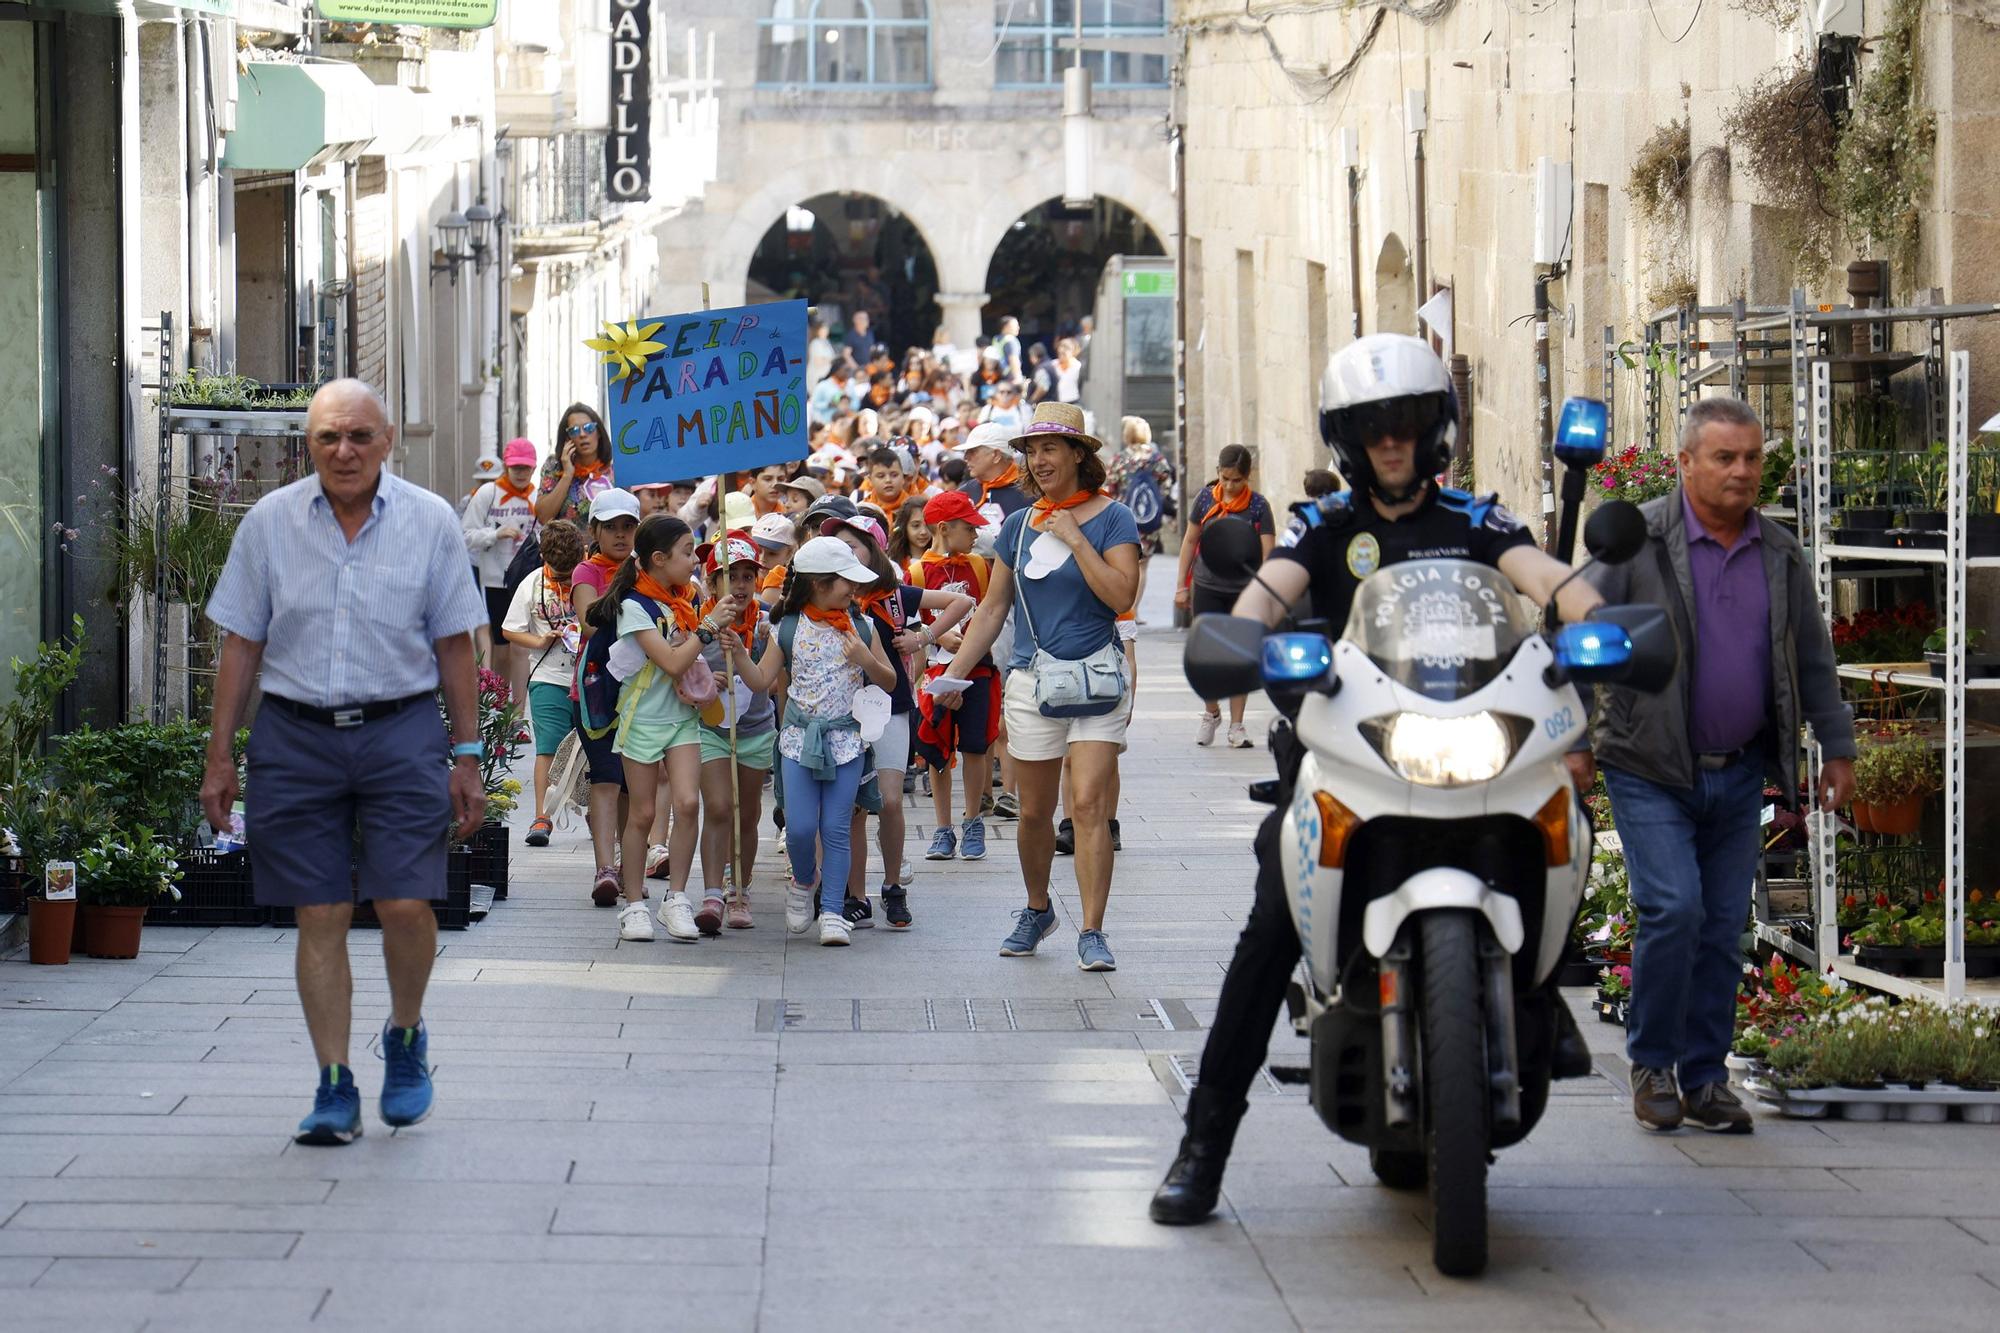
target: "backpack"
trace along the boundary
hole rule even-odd
[[[1134,516],[1138,530],[1143,535],[1151,535],[1163,526],[1165,515],[1165,499],[1157,478],[1150,469],[1141,469],[1133,474],[1125,484],[1123,500]]]
[[[503,586],[510,599],[526,577],[542,567],[544,563],[538,535],[532,534],[522,539],[503,576]]]
[[[608,655],[619,638],[614,627],[597,629],[591,635],[577,661],[576,679],[581,729],[589,739],[598,740],[609,734],[617,725],[620,690],[623,682],[611,673]],[[635,591],[626,596],[641,603],[655,621],[661,617],[661,608],[651,599]]]

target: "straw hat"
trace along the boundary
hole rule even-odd
[[[1025,432],[1012,439],[1015,448],[1024,452],[1034,440],[1055,436],[1065,439],[1091,452],[1102,450],[1102,442],[1087,432],[1084,412],[1074,404],[1046,401],[1037,406],[1034,419]]]

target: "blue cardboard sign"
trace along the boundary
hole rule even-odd
[[[800,300],[639,319],[607,326],[606,336],[585,341],[603,356],[613,470],[620,486],[685,479],[752,469],[807,457],[808,395],[805,379],[807,302]]]

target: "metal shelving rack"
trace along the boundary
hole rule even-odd
[[[185,675],[195,670],[190,664],[170,669],[167,625],[172,606],[167,554],[176,497],[189,488],[192,478],[177,469],[177,439],[201,437],[234,437],[304,440],[306,412],[173,406],[168,400],[176,374],[173,312],[164,310],[159,316],[157,364],[158,422],[158,442],[153,503],[155,566],[151,597],[153,682],[151,716],[154,722],[164,722],[168,715],[168,676],[172,670]],[[201,608],[191,608],[187,640],[179,646],[186,652],[193,652],[194,620]]]
[[[1955,1000],[1969,996],[2000,1003],[2000,986],[1985,984],[1968,991],[1964,955],[1967,692],[2000,689],[2000,680],[1968,680],[1966,672],[1966,592],[1971,570],[2000,567],[2000,557],[1968,557],[1966,515],[1970,434],[1970,353],[1949,353],[1948,376],[1930,405],[1933,421],[1942,416],[1948,455],[1947,542],[1944,551],[1835,546],[1831,511],[1833,389],[1841,359],[1825,353],[1825,332],[1841,324],[1868,323],[1873,352],[1884,351],[1888,323],[1925,321],[1931,329],[1926,361],[1927,383],[1938,383],[1929,366],[1945,371],[1944,324],[1947,319],[2000,313],[2000,306],[1804,311],[1802,296],[1795,294],[1789,326],[1793,369],[1807,372],[1794,394],[1807,452],[1801,523],[1808,535],[1822,613],[1831,621],[1836,581],[1847,576],[1835,564],[1849,559],[1943,574],[1942,624],[1959,631],[1948,636],[1944,678],[1902,670],[1879,674],[1860,664],[1840,667],[1842,677],[1884,679],[1899,686],[1940,689],[1943,720],[1939,743],[1944,769],[1946,952],[1942,983],[1896,976],[1867,967],[1840,951],[1837,816],[1812,810],[1807,821],[1811,870],[1812,944],[1809,949],[1760,920],[1759,935],[1817,967],[1826,966],[1845,979],[1895,994]],[[1819,790],[1820,749],[1816,742],[1811,753],[1812,792]]]

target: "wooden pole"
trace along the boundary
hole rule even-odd
[[[729,776],[732,799],[729,821],[730,843],[730,873],[732,890],[747,902],[747,886],[741,842],[741,789],[738,756],[740,711],[735,702],[733,664],[727,649],[723,653],[722,692],[729,717]],[[716,532],[710,540],[725,544],[728,535],[726,506],[728,473],[717,473],[715,494]],[[728,593],[731,569],[724,548],[716,599],[719,604]],[[712,309],[709,284],[705,280],[702,285],[703,310]],[[746,650],[754,652],[754,645],[746,644]]]

